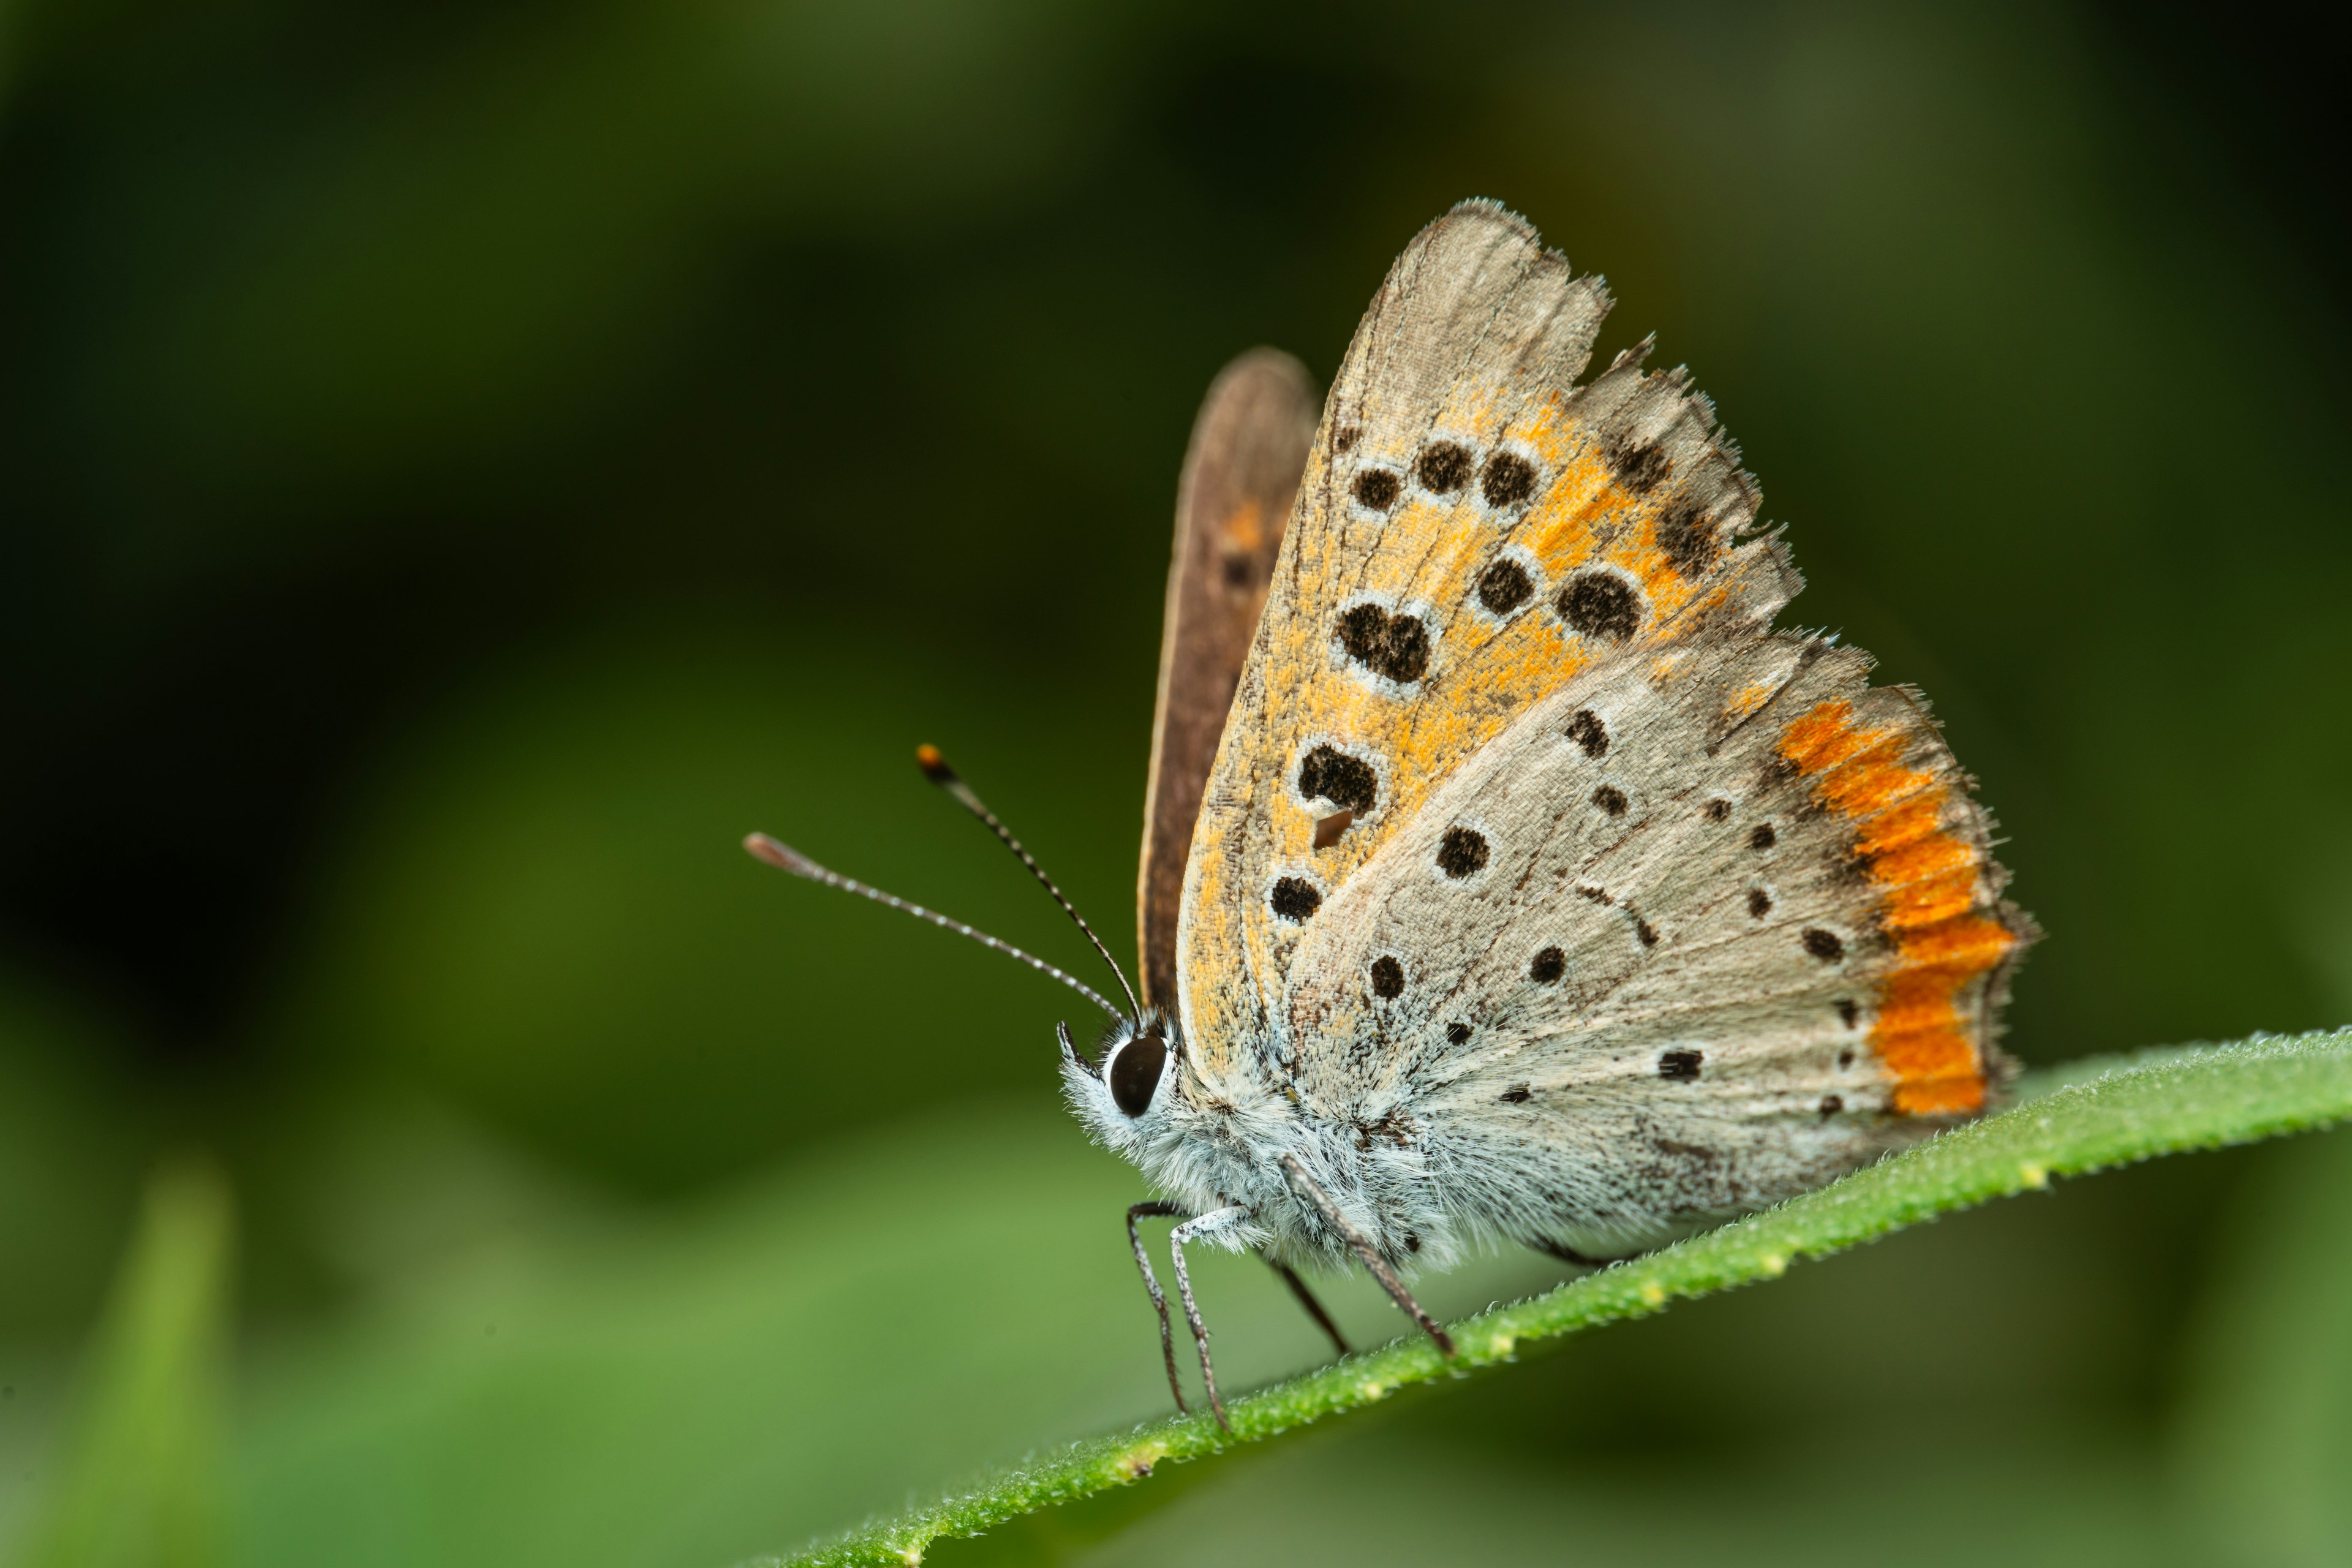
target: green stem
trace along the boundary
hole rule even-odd
[[[1529,1300],[1470,1318],[1453,1327],[1460,1354],[1449,1363],[1420,1335],[1284,1382],[1229,1404],[1231,1435],[1204,1416],[1147,1425],[1119,1436],[1080,1442],[1057,1455],[994,1475],[971,1490],[865,1527],[772,1564],[834,1565],[917,1563],[933,1540],[973,1534],[1025,1512],[1134,1483],[1165,1464],[1202,1458],[1378,1402],[1402,1387],[1508,1361],[1525,1344],[1659,1310],[1674,1301],[1780,1276],[1798,1258],[1824,1257],[1934,1216],[2046,1185],[2052,1181],[2170,1153],[2212,1148],[2320,1127],[2352,1117],[2352,1029],[2290,1037],[2263,1037],[2220,1047],[2175,1048],[2082,1061],[2028,1079],[2011,1110],[1942,1135],[1821,1190]]]

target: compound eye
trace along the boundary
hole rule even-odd
[[[1107,1080],[1116,1105],[1131,1119],[1142,1116],[1151,1105],[1169,1051],[1161,1036],[1154,1033],[1137,1037],[1118,1048],[1108,1065]]]

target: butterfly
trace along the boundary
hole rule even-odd
[[[1504,207],[1471,200],[1422,230],[1376,293],[1321,407],[1296,361],[1257,350],[1220,375],[1198,419],[1181,482],[1139,880],[1139,989],[1121,1006],[1039,959],[822,867],[763,835],[746,842],[772,864],[905,909],[1016,955],[1090,995],[1113,1020],[1090,1053],[1059,1027],[1064,1089],[1082,1123],[1165,1194],[1129,1210],[1127,1237],[1158,1316],[1170,1386],[1184,1409],[1168,1304],[1136,1226],[1169,1216],[1173,1279],[1216,1419],[1226,1420],[1183,1250],[1198,1240],[1263,1255],[1346,1352],[1297,1266],[1363,1266],[1449,1356],[1453,1343],[1402,1278],[1491,1244],[1520,1244],[1593,1266],[1809,1190],[1987,1108],[2013,1070],[1995,1042],[2011,970],[2038,934],[1990,852],[1992,826],[1915,689],[1870,685],[1871,656],[1829,637],[1772,626],[1802,583],[1711,406],[1680,371],[1649,372],[1647,342],[1583,378],[1610,297]],[[1060,891],[936,752],[922,765]]]

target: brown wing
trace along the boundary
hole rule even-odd
[[[1271,574],[1320,412],[1311,380],[1298,362],[1276,351],[1258,348],[1234,360],[1215,379],[1195,422],[1180,484],[1172,564],[1168,589],[1139,886],[1139,940],[1145,1002],[1163,1007],[1174,1005],[1176,934],[1184,873],[1202,792],[1265,598]]]

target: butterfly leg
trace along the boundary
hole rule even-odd
[[[1350,1353],[1350,1348],[1328,1313],[1296,1271],[1270,1256],[1261,1253],[1261,1257],[1282,1279],[1303,1308],[1314,1320],[1334,1344],[1337,1353],[1343,1357]]]
[[[1319,1184],[1316,1183],[1294,1155],[1284,1155],[1279,1162],[1296,1190],[1308,1199],[1391,1296],[1393,1301],[1420,1325],[1448,1359],[1455,1355],[1455,1346],[1447,1331],[1417,1302],[1401,1279],[1374,1248],[1370,1240],[1347,1219]]]
[[[1181,1300],[1197,1347],[1205,1386],[1217,1424],[1229,1433],[1232,1429],[1216,1387],[1206,1328],[1198,1310],[1190,1283],[1183,1251],[1185,1244],[1208,1232],[1221,1229],[1248,1215],[1248,1210],[1237,1206],[1219,1209],[1179,1224],[1171,1234],[1171,1255]]]
[[[1131,1249],[1158,1316],[1160,1333],[1168,1378],[1180,1415],[1190,1415],[1181,1386],[1173,1350],[1171,1320],[1165,1296],[1153,1273],[1137,1227],[1138,1220],[1146,1217],[1176,1217],[1182,1213],[1177,1205],[1164,1202],[1145,1202],[1131,1205],[1127,1212],[1127,1231]]]

